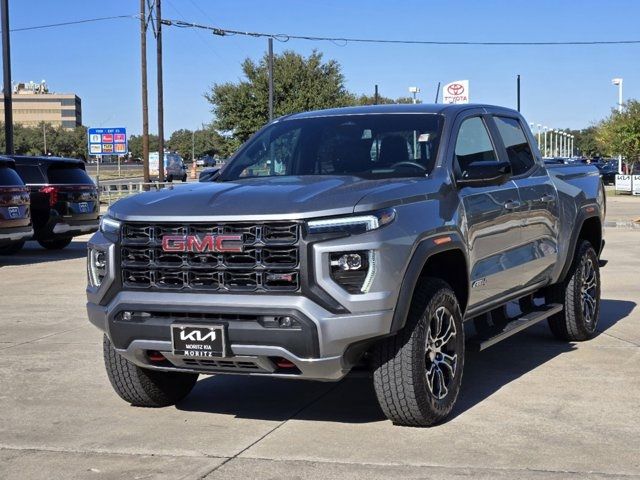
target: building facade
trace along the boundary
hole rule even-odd
[[[32,82],[25,84],[20,82],[14,86],[12,98],[13,102],[12,110],[14,123],[26,126],[36,126],[43,122],[55,126],[71,129],[82,125],[82,116],[81,99],[76,95],[72,93],[67,94],[49,93],[47,86],[44,82],[38,84]],[[0,119],[4,118],[4,104],[0,101]]]

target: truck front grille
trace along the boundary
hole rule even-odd
[[[179,290],[214,292],[298,292],[300,285],[299,246],[300,224],[295,222],[271,222],[264,223],[194,224],[185,225],[128,223],[123,225],[120,252],[123,287],[128,289]],[[242,252],[167,252],[162,249],[162,238],[166,235],[177,236],[238,235],[242,237]]]

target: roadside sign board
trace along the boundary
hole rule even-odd
[[[465,104],[469,103],[469,80],[461,80],[446,84],[443,89],[443,103],[448,104]]]
[[[626,192],[632,193],[632,176],[628,175],[618,174],[615,178],[615,191]]]
[[[128,152],[128,146],[126,128],[88,128],[88,146],[89,154],[97,156],[108,155],[126,155]]]
[[[640,195],[640,175],[633,175],[632,178],[632,193],[635,195]]]

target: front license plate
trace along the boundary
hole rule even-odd
[[[79,209],[81,213],[88,213],[89,211],[89,206],[87,202],[81,202],[77,205],[79,205]]]
[[[221,325],[208,326],[194,325],[171,325],[173,353],[181,356],[197,358],[222,357],[226,356],[226,347],[224,327]]]

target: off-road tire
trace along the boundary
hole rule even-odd
[[[126,359],[116,352],[106,334],[103,341],[103,354],[107,373],[113,388],[120,397],[134,406],[155,408],[173,405],[188,395],[198,380],[198,374],[174,372],[166,372],[140,368]]]
[[[384,413],[394,424],[409,426],[431,426],[445,419],[454,407],[460,388],[464,363],[464,331],[459,303],[453,291],[447,283],[435,278],[426,278],[421,280],[415,290],[405,326],[397,334],[381,341],[373,351],[374,386],[378,401]],[[432,316],[443,305],[451,315],[456,329],[455,342],[457,365],[446,395],[440,400],[430,391],[427,380],[427,336]]]
[[[66,238],[46,240],[38,240],[38,243],[44,248],[50,250],[60,250],[66,248],[72,241],[72,237]]]
[[[598,257],[592,245],[587,240],[581,240],[577,246],[571,266],[565,280],[548,288],[545,296],[547,303],[561,303],[564,307],[563,311],[550,317],[547,322],[553,334],[559,339],[567,341],[583,341],[591,338],[595,335],[599,317],[600,303],[600,278]],[[593,266],[595,277],[595,307],[592,321],[587,320],[583,311],[582,302],[582,291],[583,283],[582,274],[585,264],[589,260]]]
[[[0,247],[0,255],[12,255],[18,252],[24,247],[25,243],[25,241],[20,241],[16,242],[13,242],[7,245]]]

